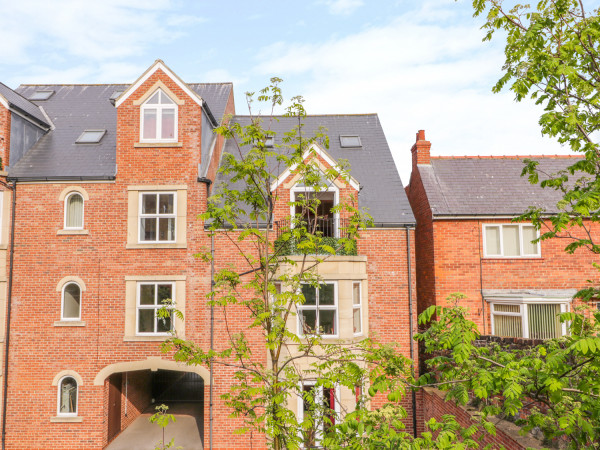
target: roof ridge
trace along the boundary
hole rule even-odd
[[[431,159],[447,160],[462,159],[526,159],[533,158],[531,159],[539,158],[560,159],[579,158],[583,158],[583,155],[533,155],[479,155],[449,156],[430,156]]]
[[[212,85],[225,84],[229,84],[233,85],[233,82],[229,81],[225,81],[227,82],[193,82],[187,83],[188,85],[193,84],[208,84]]]
[[[329,117],[350,116],[377,116],[379,113],[340,113],[338,114],[308,114],[304,117]],[[257,117],[256,115],[252,116],[247,114],[237,114],[233,117]],[[298,116],[288,116],[281,114],[274,114],[273,117],[286,117],[295,118]],[[267,117],[266,115],[261,117]]]
[[[45,87],[52,86],[101,86],[122,85],[129,85],[132,83],[46,83],[48,84],[40,83],[33,83],[29,84],[25,83],[26,84],[20,84],[19,87],[30,87],[41,86]]]

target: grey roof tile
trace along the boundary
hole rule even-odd
[[[346,159],[350,164],[350,174],[360,184],[359,207],[366,208],[377,224],[413,224],[415,220],[380,122],[377,114],[366,114],[364,115],[320,115],[308,116],[303,119],[305,135],[312,136],[321,127],[325,127],[330,143],[330,148],[325,151],[335,160]],[[273,122],[272,130],[276,132],[275,144],[280,144],[283,135],[297,125],[297,118],[280,117]],[[344,135],[359,135],[362,142],[362,148],[341,148],[339,134]],[[244,125],[249,124],[249,116],[235,116],[232,120]],[[233,141],[227,140],[224,152],[236,153]],[[270,161],[273,172],[283,172],[285,167],[277,168],[274,161]],[[216,181],[217,185],[226,178],[220,173]]]
[[[54,95],[44,102],[44,108],[56,128],[47,133],[15,164],[9,168],[9,176],[22,178],[69,177],[105,178],[114,176],[116,172],[116,127],[117,111],[109,99],[115,91],[123,91],[130,85],[122,84],[107,84],[103,85],[22,85],[16,91],[23,97],[29,97],[34,91],[46,89],[55,91]],[[230,83],[214,84],[193,84],[189,86],[205,100],[217,120],[221,120],[232,87]],[[77,139],[85,129],[107,129],[106,133],[99,144],[76,144]]]
[[[537,185],[531,185],[526,177],[521,177],[525,157],[488,158],[468,157],[458,158],[431,158],[431,165],[418,165],[433,215],[520,215],[530,206],[542,208],[551,213],[557,212],[556,204],[562,198],[559,192],[549,188],[543,189]],[[539,168],[549,174],[554,174],[575,162],[574,157],[556,157],[532,156],[527,158],[536,160],[540,162]]]
[[[15,91],[11,89],[2,83],[0,83],[0,94],[7,100],[9,104],[15,107],[38,122],[48,127],[50,126],[47,119],[38,106],[27,99]]]

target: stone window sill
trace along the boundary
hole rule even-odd
[[[180,142],[140,142],[138,143],[134,143],[134,147],[137,148],[145,148],[166,147],[181,147],[184,145]]]
[[[55,423],[75,423],[82,422],[82,417],[76,416],[56,416],[50,418],[50,422]]]
[[[57,235],[87,235],[89,234],[89,230],[74,230],[66,229],[62,229],[57,231]]]
[[[56,327],[82,327],[86,326],[86,322],[84,321],[71,321],[63,320],[61,321],[55,321],[53,325]]]
[[[172,336],[168,334],[164,335],[148,336],[125,336],[123,340],[125,341],[123,342],[162,342]]]
[[[175,242],[173,243],[147,243],[149,244],[141,243],[130,243],[126,244],[126,249],[162,249],[166,248],[169,249],[187,249],[187,243],[179,243]]]

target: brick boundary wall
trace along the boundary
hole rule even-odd
[[[426,421],[433,417],[437,420],[441,420],[442,416],[448,414],[456,417],[456,419],[463,428],[467,428],[476,421],[477,410],[456,404],[452,401],[445,401],[446,393],[437,389],[431,388],[424,388],[422,395],[422,407],[424,416]],[[523,436],[519,435],[519,427],[513,423],[500,419],[491,419],[496,426],[496,436],[486,435],[481,442],[481,446],[492,444],[492,449],[500,449],[502,446],[508,450],[524,450],[528,448],[543,448],[542,443],[536,439],[530,436]]]

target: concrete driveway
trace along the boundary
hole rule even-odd
[[[185,450],[202,450],[203,424],[203,403],[181,403],[166,403],[169,407],[168,413],[173,414],[177,421],[169,424],[165,430],[165,439],[167,443],[174,437],[175,446],[181,446]],[[107,446],[104,450],[153,450],[158,442],[162,440],[162,430],[158,425],[150,423],[148,419],[155,411],[153,404],[128,427],[122,432]]]

